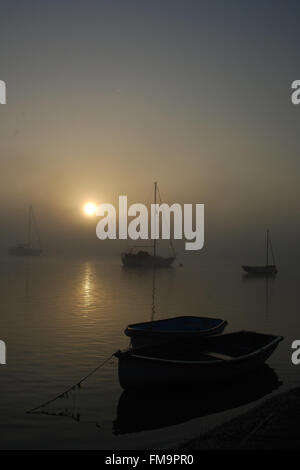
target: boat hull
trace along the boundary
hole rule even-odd
[[[263,364],[270,356],[276,348],[282,337],[272,337],[268,344],[250,353],[229,359],[193,360],[193,358],[185,360],[175,359],[169,359],[144,355],[143,348],[122,353],[115,353],[119,360],[119,366],[118,370],[120,385],[125,390],[141,388],[180,386],[188,386],[197,383],[210,383],[229,380],[248,373],[254,370]],[[233,335],[223,335],[212,339],[228,337]],[[206,345],[202,346],[200,341],[200,349],[203,351]]]
[[[41,249],[36,249],[28,247],[13,247],[8,250],[9,255],[14,256],[41,256],[39,255],[43,252],[42,251]]]
[[[124,266],[129,267],[169,267],[174,263],[175,257],[164,258],[160,256],[145,255],[133,254],[129,253],[122,255],[122,262]]]
[[[273,276],[277,274],[277,269],[275,265],[257,266],[241,266],[248,275],[263,276]]]
[[[133,347],[139,347],[156,342],[159,343],[163,341],[197,339],[205,336],[214,335],[222,333],[227,325],[227,321],[219,319],[193,316],[183,316],[154,321],[128,325],[124,333],[131,338],[131,343]]]

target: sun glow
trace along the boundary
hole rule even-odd
[[[90,216],[94,216],[96,212],[96,208],[97,208],[96,204],[92,202],[89,202],[84,205],[83,210],[85,214],[85,215]]]

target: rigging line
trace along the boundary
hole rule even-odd
[[[158,185],[157,184],[157,188],[159,196],[160,203],[162,203],[162,199],[160,190]]]
[[[151,213],[151,204],[153,204],[153,190],[149,190],[147,196],[144,200],[145,205],[150,207],[150,215]],[[128,242],[127,245],[130,249],[131,248],[137,247],[135,248],[144,247],[153,248],[153,244],[149,245],[139,245],[141,244],[130,245]],[[151,236],[150,239],[151,241]]]
[[[99,369],[107,363],[114,355],[114,353],[113,353],[101,363],[98,366],[85,376],[79,381],[77,383],[70,387],[62,393],[40,405],[26,412],[28,413],[32,413],[41,408],[47,406],[47,405],[52,403],[56,400],[60,398],[62,398],[71,391],[81,386],[82,383]]]
[[[172,241],[170,237],[169,243],[172,250],[174,256],[176,257],[176,254],[174,246]],[[159,196],[160,204],[162,204],[162,199],[160,190],[158,184],[157,186],[158,194]]]
[[[30,204],[29,208],[28,217],[28,245],[30,248],[31,244],[31,217],[32,207]]]

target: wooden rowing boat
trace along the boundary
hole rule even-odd
[[[197,338],[222,333],[228,322],[221,319],[192,316],[180,316],[160,320],[134,324],[128,325],[124,333],[131,338],[133,347],[134,346],[149,344],[156,342],[168,341],[172,339],[185,340],[191,338]]]
[[[283,338],[279,336],[268,335],[245,331],[234,333],[205,337],[200,340],[193,340],[165,342],[158,345],[115,352],[115,356],[119,359],[119,381],[123,389],[164,386],[187,385],[197,383],[227,380],[254,370],[268,359]]]

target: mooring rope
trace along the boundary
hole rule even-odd
[[[41,408],[42,408],[52,403],[58,399],[63,398],[71,391],[73,391],[77,389],[75,388],[80,388],[82,383],[108,362],[113,357],[115,353],[113,353],[101,363],[94,369],[85,376],[79,381],[77,383],[70,387],[62,393],[55,397],[36,407],[26,412],[29,413],[33,413]]]

